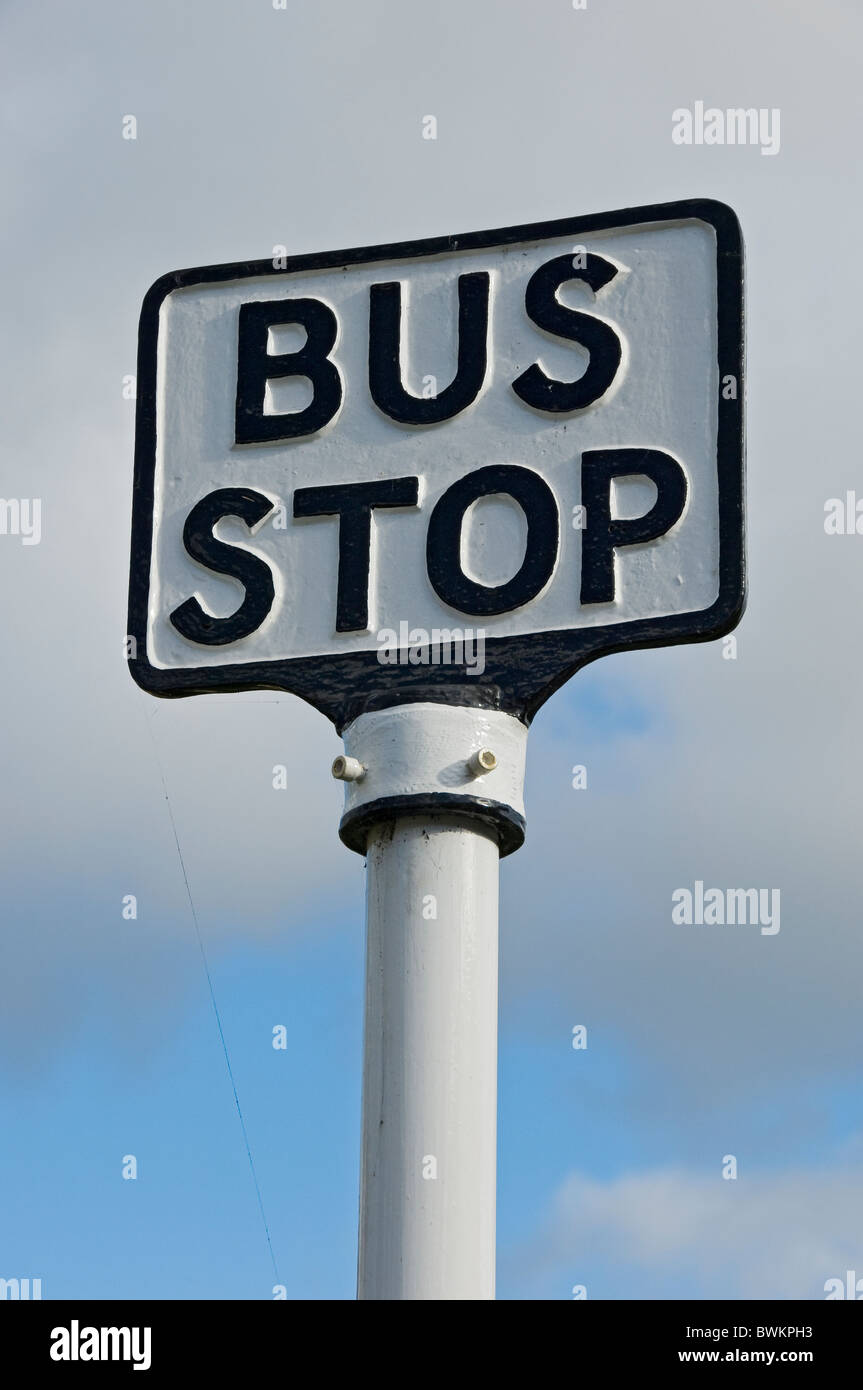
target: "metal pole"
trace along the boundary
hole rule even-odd
[[[478,821],[455,817],[407,818],[374,829],[368,844],[367,911],[367,957],[358,1290],[359,1299],[455,1300],[494,1299],[495,1278],[496,1111],[498,954],[498,842],[493,830]]]
[[[518,847],[524,838],[522,791],[527,729],[518,719],[497,710],[419,702],[363,714],[344,730],[345,755],[336,759],[332,772],[345,782],[345,809],[339,829],[342,840],[367,858],[367,947],[358,1285],[359,1299],[404,1300],[487,1300],[494,1299],[495,1233],[498,914],[498,859]]]

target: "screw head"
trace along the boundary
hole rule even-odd
[[[347,782],[359,781],[364,777],[366,769],[357,759],[344,755],[339,755],[333,762],[331,770],[333,778]]]
[[[468,770],[474,776],[479,776],[497,769],[497,759],[495,753],[486,747],[475,752],[468,761]]]

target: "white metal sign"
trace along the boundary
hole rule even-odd
[[[621,648],[715,637],[735,625],[743,606],[741,241],[735,215],[721,203],[692,201],[470,235],[267,262],[193,269],[164,277],[149,292],[142,313],[130,619],[132,673],[145,689],[168,696],[267,686],[293,691],[325,711],[340,728],[364,711],[408,700],[487,705],[527,719],[560,683],[594,656]]]

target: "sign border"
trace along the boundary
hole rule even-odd
[[[289,257],[278,270],[269,259],[183,269],[160,277],[145,295],[140,318],[128,621],[127,637],[134,639],[128,667],[136,683],[149,693],[165,698],[256,689],[277,689],[298,695],[330,718],[339,732],[361,713],[403,703],[427,701],[502,710],[529,724],[539,707],[580,668],[603,655],[664,645],[713,640],[735,628],[745,608],[744,485],[744,405],[743,244],[739,221],[730,206],[716,200],[696,198],[478,232]],[[481,677],[469,677],[456,667],[383,665],[372,651],[170,670],[152,666],[146,657],[156,461],[156,371],[160,307],[171,292],[188,286],[379,262],[389,262],[623,228],[693,220],[709,224],[716,235],[717,277],[717,346],[719,378],[732,374],[738,383],[735,400],[718,399],[717,454],[719,529],[719,594],[711,607],[690,613],[628,621],[605,628],[567,629],[485,639],[485,669]]]

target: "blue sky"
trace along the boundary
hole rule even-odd
[[[327,772],[340,743],[321,715],[287,696],[247,695],[158,703],[132,685],[123,660],[134,411],[121,386],[134,367],[139,302],[156,276],[182,266],[430,236],[694,196],[727,200],[742,218],[748,258],[750,600],[733,661],[715,644],[613,656],[586,669],[542,710],[530,734],[527,845],[502,865],[498,1297],[567,1299],[579,1283],[594,1297],[823,1297],[824,1280],[863,1268],[859,1043],[860,538],[824,534],[824,501],[863,487],[857,421],[859,262],[856,107],[860,14],[845,0],[732,0],[715,8],[678,0],[591,0],[583,13],[561,0],[301,5],[231,0],[31,7],[11,0],[2,24],[6,301],[0,348],[6,400],[0,450],[1,495],[43,498],[43,541],[34,547],[0,536],[4,625],[0,982],[0,1277],[42,1277],[44,1297],[270,1298],[275,1279],[164,798],[164,774],[250,1140],[280,1278],[290,1297],[354,1297],[363,984],[362,863],[337,841],[340,791]],[[671,892],[694,882],[782,889],[781,932],[673,927]],[[782,149],[674,146],[671,112],[697,101],[782,109]],[[439,141],[420,140],[421,117],[438,113]],[[290,767],[290,790],[273,790],[273,765]],[[588,767],[588,789],[571,789],[573,764]],[[569,1045],[575,1024],[589,1028],[586,1052]],[[121,139],[125,114],[137,115],[138,140]],[[138,1180],[122,1180],[124,1154],[137,1156]],[[721,1179],[726,1154],[737,1156],[738,1180]],[[138,897],[137,920],[122,919],[124,895]],[[287,1027],[288,1049],[271,1048],[275,1024]]]

